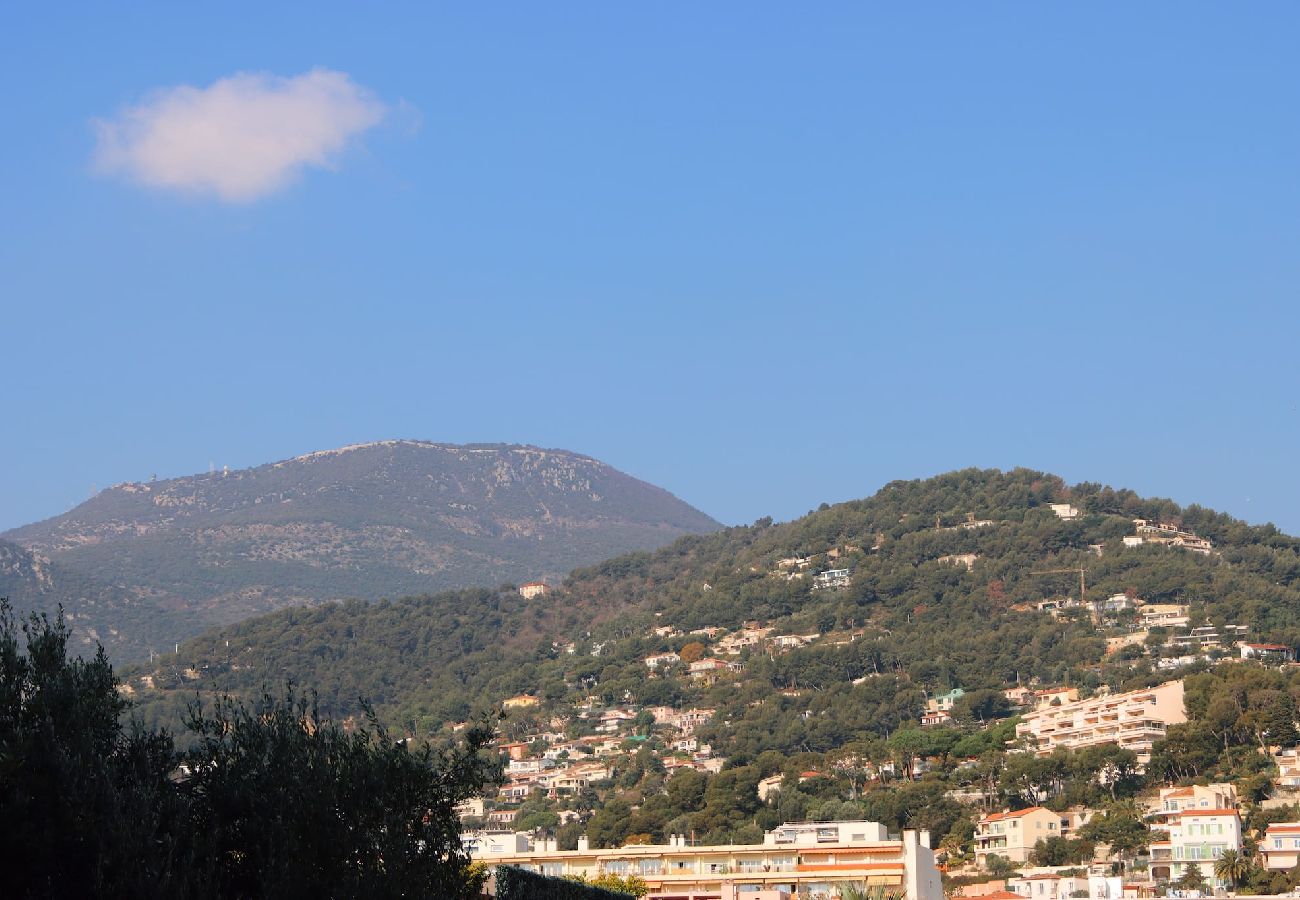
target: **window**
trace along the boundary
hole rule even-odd
[[[541,874],[545,876],[558,877],[563,875],[564,864],[561,862],[553,862],[551,863],[543,863],[541,866]]]
[[[649,875],[659,875],[661,871],[661,860],[657,859],[643,859],[639,861],[638,871],[640,875],[644,876]]]
[[[608,873],[625,876],[631,874],[631,863],[626,860],[614,860],[605,862],[604,866],[604,870]]]

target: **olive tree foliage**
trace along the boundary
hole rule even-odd
[[[483,751],[492,736],[489,727],[470,728],[460,745],[436,750],[393,740],[372,716],[352,730],[321,718],[312,701],[290,688],[282,698],[265,693],[248,707],[226,697],[207,707],[192,704],[187,723],[193,734],[190,749],[179,752],[171,735],[122,720],[129,709],[102,649],[90,660],[67,658],[69,630],[60,617],[33,616],[19,626],[8,603],[0,598],[0,820],[10,824],[0,848],[7,897],[169,897],[213,898],[276,896],[471,896],[474,890],[453,807],[499,775],[499,764]]]

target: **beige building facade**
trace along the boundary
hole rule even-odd
[[[667,845],[636,845],[610,849],[589,849],[584,837],[575,851],[559,851],[553,841],[530,841],[526,835],[464,835],[466,847],[477,862],[518,866],[549,876],[617,874],[640,876],[650,888],[646,900],[732,900],[763,895],[754,892],[765,891],[820,900],[839,900],[841,885],[863,883],[902,890],[908,900],[943,900],[942,884],[926,831],[905,831],[900,839],[890,839],[883,824],[862,821],[785,824],[767,833],[761,845],[691,846],[683,836],[673,836]]]
[[[1179,680],[1165,683],[1152,688],[1091,698],[1040,709],[1026,715],[1017,728],[1017,737],[1027,739],[1039,756],[1049,755],[1059,747],[1074,749],[1110,743],[1135,751],[1142,766],[1149,762],[1153,742],[1163,738],[1168,726],[1186,721],[1183,682]]]

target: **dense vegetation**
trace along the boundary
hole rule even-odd
[[[169,734],[123,723],[126,704],[103,652],[90,661],[67,658],[68,630],[63,623],[33,616],[24,626],[23,642],[7,602],[0,601],[0,818],[12,824],[2,845],[6,896],[247,898],[273,896],[470,896],[472,883],[453,807],[493,778],[497,764],[480,753],[491,729],[471,729],[460,746],[437,750],[395,742],[377,722],[347,731],[321,717],[305,698],[264,696],[250,706],[228,700],[191,708],[187,724],[196,737],[191,750],[178,754]]]
[[[1125,592],[1149,601],[1188,603],[1194,621],[1248,624],[1257,638],[1300,645],[1300,542],[1268,526],[1248,526],[1227,516],[1088,484],[1072,487],[1042,473],[969,470],[923,481],[893,483],[871,498],[822,509],[781,526],[766,520],[710,535],[685,537],[658,551],[629,554],[573,573],[562,592],[526,602],[510,589],[460,591],[375,604],[346,603],[274,613],[190,641],[153,671],[157,686],[182,698],[206,688],[249,694],[284,677],[317,686],[331,715],[355,715],[357,696],[370,697],[384,721],[425,733],[519,692],[537,693],[548,709],[564,711],[589,694],[608,702],[718,705],[732,725],[719,738],[725,753],[831,748],[853,737],[888,735],[904,719],[915,719],[923,696],[959,685],[969,691],[1026,683],[1135,686],[1159,680],[1150,658],[1105,657],[1104,633],[1080,609],[1058,618],[1031,609],[1033,601],[1077,591],[1077,574],[1034,574],[1049,569],[1086,568],[1089,598]],[[697,635],[655,636],[650,630],[667,624],[682,632],[713,625],[733,630],[754,619],[769,622],[777,632],[842,636],[781,655],[744,655],[745,678],[707,687],[678,676],[646,680],[643,656],[702,640]],[[1159,547],[1124,548],[1134,517],[1175,520],[1214,541],[1219,555],[1205,556]],[[811,571],[837,566],[852,570],[851,585],[843,590],[815,591],[810,579],[773,577],[778,559],[808,557]],[[1084,512],[1075,520],[1061,521],[1045,505],[1066,499]],[[938,559],[965,552],[979,555],[970,570]],[[996,524],[960,529],[969,511]]]

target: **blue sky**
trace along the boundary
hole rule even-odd
[[[970,466],[1027,466],[1206,505],[1300,533],[1298,288],[1300,277],[1300,57],[1293,51],[1300,11],[1294,4],[943,4],[920,8],[749,4],[342,5],[12,5],[0,17],[0,266],[7,435],[0,445],[0,528],[55,515],[109,483],[252,465],[346,443],[391,437],[528,443],[585,452],[659,485],[728,523],[797,516],[821,503],[868,495],[886,482]],[[127,161],[105,162],[104,133],[183,95],[212,99],[217,85],[287,92],[316,69],[341,78],[363,110],[312,163],[275,169],[246,197],[182,183],[194,173],[160,175],[135,144]],[[248,162],[242,149],[204,144],[213,184]],[[300,120],[274,112],[272,128],[292,132]]]

